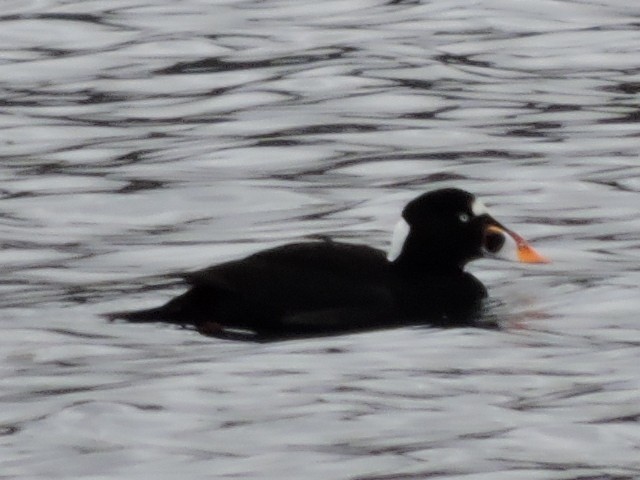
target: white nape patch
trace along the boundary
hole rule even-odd
[[[391,246],[389,250],[387,255],[387,259],[392,262],[396,260],[400,255],[403,249],[406,240],[408,236],[410,231],[410,227],[408,223],[402,217],[397,223],[394,230],[392,238]]]
[[[474,199],[471,206],[472,213],[476,216],[486,215],[490,215],[490,211],[482,201],[478,199]]]

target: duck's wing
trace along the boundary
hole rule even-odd
[[[372,327],[389,318],[394,311],[392,294],[387,284],[388,265],[383,253],[372,248],[328,242],[288,245],[256,254],[245,259],[215,266],[186,275],[187,281],[203,300],[215,298],[227,305],[224,312],[233,310],[234,314],[215,320],[225,326],[247,328],[264,331],[317,332],[355,329],[368,326]],[[214,312],[220,309],[211,307]],[[238,307],[235,311],[230,305]]]

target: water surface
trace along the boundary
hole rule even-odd
[[[0,19],[2,109],[0,113],[0,319],[1,325],[0,470],[6,478],[285,478],[377,480],[438,478],[493,479],[624,479],[640,477],[639,283],[640,267],[638,56],[640,7],[623,0],[514,2],[510,1],[249,1],[42,1],[5,1]],[[236,258],[269,246],[323,236],[385,248],[403,203],[425,190],[445,186],[464,188],[481,196],[498,218],[535,243],[555,263],[529,267],[480,260],[470,268],[490,289],[489,315],[501,321],[502,330],[411,328],[257,345],[210,339],[171,326],[110,324],[100,316],[103,312],[156,305],[183,291],[177,273]]]

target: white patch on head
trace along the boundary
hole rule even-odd
[[[408,236],[410,231],[410,227],[408,223],[402,217],[396,225],[392,238],[391,246],[389,250],[387,255],[387,259],[392,262],[396,260],[400,255],[403,249],[406,240]]]
[[[476,216],[486,215],[490,215],[490,211],[489,210],[483,202],[478,199],[474,199],[471,206],[472,213]]]

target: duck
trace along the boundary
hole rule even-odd
[[[370,246],[326,240],[287,244],[258,252],[244,258],[219,264],[183,275],[189,290],[160,306],[149,309],[108,314],[111,320],[121,319],[130,322],[164,322],[195,329],[203,335],[230,339],[265,341],[307,336],[316,336],[411,325],[425,325],[439,327],[466,326],[476,323],[487,293],[486,287],[473,275],[465,271],[465,265],[474,260],[487,257],[531,264],[550,262],[522,237],[496,220],[482,201],[469,192],[455,188],[442,188],[421,194],[406,205],[394,230],[388,253]]]

